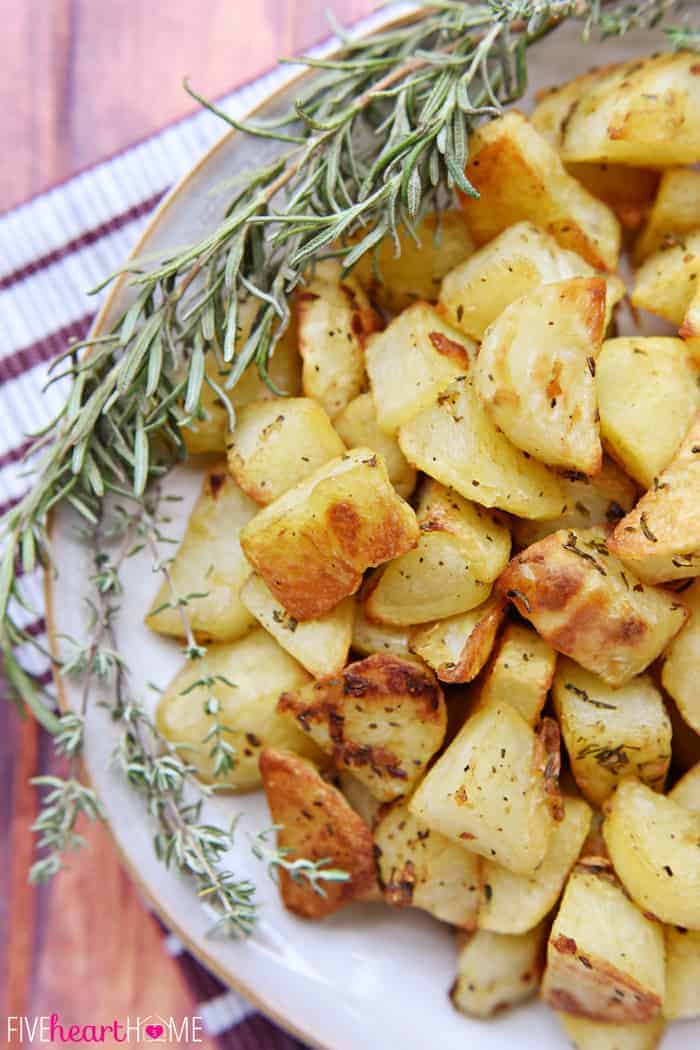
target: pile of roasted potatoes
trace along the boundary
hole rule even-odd
[[[700,58],[680,52],[601,69],[544,93],[529,119],[515,110],[480,127],[470,139],[467,176],[481,194],[401,235],[401,254],[389,240],[345,276],[335,260],[318,262],[292,304],[294,321],[278,343],[269,370],[278,398],[251,366],[231,394],[236,429],[213,392],[184,432],[189,452],[214,454],[170,573],[216,684],[192,689],[202,669],[189,659],[159,701],[157,723],[207,781],[214,776],[210,728],[218,720],[236,754],[224,782],[234,792],[264,787],[281,846],[310,859],[329,858],[350,877],[319,892],[282,872],[279,889],[286,908],[315,920],[359,899],[422,909],[459,930],[452,1001],[457,1009],[484,1019],[540,991],[579,1050],[652,1050],[668,1021],[700,1016],[700,580],[700,327],[700,169]],[[154,631],[183,638],[182,615],[163,589],[146,620]],[[648,332],[651,313],[655,335],[616,336],[620,317]],[[240,346],[257,310],[252,298],[241,311]],[[617,269],[623,252],[633,275],[629,292]],[[212,352],[209,375],[226,379]]]

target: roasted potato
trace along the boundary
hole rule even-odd
[[[508,703],[492,704],[473,714],[421,783],[409,804],[412,813],[423,823],[473,851],[519,873],[532,874],[543,861],[550,843],[554,822],[549,793],[549,773],[535,732]]]
[[[241,601],[265,630],[311,674],[316,678],[338,673],[346,663],[351,642],[354,613],[354,601],[348,597],[321,618],[303,622],[299,622],[287,614],[260,576],[253,573],[245,583],[240,593]]]
[[[511,542],[509,531],[482,508],[430,479],[423,486],[416,511],[416,515],[421,534],[417,546],[389,563],[377,572],[369,585],[365,608],[370,619],[397,626],[420,623],[458,614],[474,608],[488,598],[492,583],[508,562]]]
[[[554,679],[553,696],[555,709],[575,780],[580,792],[594,805],[601,806],[625,776],[637,776],[656,791],[662,790],[671,758],[671,724],[660,692],[649,675],[640,675],[615,690],[600,678],[567,659],[560,659]]]
[[[432,672],[391,655],[376,654],[361,661],[350,664],[338,675],[317,681],[304,688],[282,694],[278,704],[278,714],[305,732],[325,752],[330,755],[336,768],[350,770],[380,801],[390,801],[408,792],[422,775],[429,760],[441,746],[445,736],[447,716],[442,691]]]
[[[478,917],[478,927],[505,934],[522,934],[533,928],[545,918],[556,904],[571,870],[576,862],[590,826],[592,813],[588,805],[581,798],[565,797],[564,818],[554,825],[546,854],[541,864],[532,875],[517,874],[492,861],[483,860],[484,895]]]
[[[384,804],[374,797],[367,787],[351,773],[345,770],[341,770],[336,774],[338,785],[342,793],[356,813],[360,815],[371,830],[373,828],[377,815]]]
[[[410,812],[406,802],[397,802],[384,807],[380,813],[373,832],[380,881],[386,901],[396,907],[412,906],[426,911],[441,920],[470,931],[476,927],[481,895],[481,859],[419,822]]]
[[[681,326],[696,291],[698,273],[700,272],[700,229],[678,238],[677,242],[650,255],[635,273],[634,285],[630,298],[633,306],[646,310],[663,318],[676,326]]]
[[[186,611],[189,623],[199,642],[235,640],[249,629],[254,620],[240,599],[239,591],[252,570],[240,547],[239,536],[242,529],[256,513],[257,507],[227,474],[225,464],[221,463],[206,472],[200,494],[191,513],[183,539],[169,568],[170,581],[179,599],[187,600]],[[159,633],[185,639],[186,633],[180,608],[175,604],[168,581],[164,580],[158,591],[146,620],[148,626]]]
[[[246,557],[290,615],[300,621],[319,618],[359,588],[364,570],[400,555],[415,546],[420,535],[414,512],[393,490],[382,458],[369,449],[359,448],[331,461],[259,512],[241,532],[241,545]]]
[[[506,701],[518,711],[532,727],[538,722],[553,679],[556,662],[556,652],[528,626],[509,622],[503,633],[495,655],[480,685],[479,706]]]
[[[583,530],[561,530],[536,543],[514,558],[496,583],[497,592],[511,600],[521,615],[532,622],[538,632],[554,649],[570,657],[614,687],[621,686],[648,667],[661,653],[685,623],[689,612],[676,596],[665,590],[644,585],[608,551],[606,529],[597,527]]]
[[[377,887],[372,838],[369,828],[335,787],[323,780],[313,764],[293,752],[265,747],[260,756],[260,772],[272,820],[277,827],[278,847],[289,850],[288,859],[292,861],[298,858],[327,862],[321,867],[337,869],[350,877],[342,881],[322,881],[322,894],[301,877],[296,878],[284,869],[279,872],[279,888],[282,901],[287,909],[303,917],[313,919],[325,917],[353,901],[376,897]]]
[[[339,262],[327,260],[316,265],[313,275],[297,298],[299,352],[303,360],[302,383],[304,394],[317,400],[332,420],[363,390],[366,381],[364,348],[368,336],[379,327],[379,320],[358,282],[351,276],[342,277],[342,268]]]
[[[657,794],[637,780],[629,779],[621,783],[608,805],[607,814],[603,830],[606,845],[615,870],[627,893],[644,911],[669,924],[700,930],[700,814],[688,810],[670,798]]]
[[[674,786],[668,795],[673,801],[687,809],[700,814],[700,761],[686,772]]]
[[[656,478],[652,488],[642,497],[634,509],[619,522],[609,540],[609,548],[644,581],[652,584],[693,577],[700,575],[700,411],[671,462]]]
[[[665,931],[666,937],[666,993],[664,1001],[664,1016],[669,1020],[676,1020],[694,1018],[700,1016],[700,932],[689,930],[683,927],[668,926]]]
[[[561,152],[564,162],[603,162],[660,168],[695,162],[700,154],[700,98],[696,77],[697,56],[690,52],[661,54],[628,63],[607,71],[585,90],[567,117]]]
[[[486,1018],[521,1003],[534,995],[538,989],[542,972],[547,931],[546,923],[522,935],[504,935],[482,930],[463,935],[458,944],[457,977],[450,993],[451,1002],[460,1012],[480,1018]]]
[[[665,690],[672,696],[683,719],[696,733],[700,733],[700,691],[697,686],[700,681],[700,581],[696,581],[682,593],[682,600],[690,612],[690,619],[667,649],[662,669],[662,683]]]
[[[700,389],[698,385],[698,369],[682,340],[674,338],[641,337],[612,339],[605,341],[596,363],[596,382],[601,432],[605,447],[631,477],[645,488],[651,488],[656,477],[667,467],[689,427],[700,404]]]
[[[553,1009],[603,1022],[622,1024],[648,1022],[659,1016],[664,996],[665,982],[664,938],[661,926],[643,914],[628,897],[612,872],[601,864],[593,862],[587,866],[582,864],[572,871],[548,941],[547,962],[542,987],[542,997]]]
[[[670,247],[675,241],[696,229],[700,228],[700,172],[695,169],[669,169],[662,174],[658,190],[646,224],[635,243],[634,250],[634,260],[637,265],[641,264],[644,260],[664,247]]]
[[[504,616],[505,606],[503,599],[491,597],[474,609],[416,628],[410,635],[410,649],[432,667],[440,680],[451,683],[461,683],[470,681],[478,675],[488,659],[494,645],[498,631]]]
[[[539,522],[518,519],[511,522],[512,535],[519,547],[526,547],[561,529],[586,528],[596,525],[615,524],[632,508],[636,500],[637,488],[635,484],[612,459],[604,456],[601,471],[593,478],[574,472],[569,472],[558,479],[566,501],[563,511],[557,518]]]
[[[417,303],[397,316],[383,332],[373,337],[367,345],[367,366],[378,424],[387,434],[394,434],[399,427],[434,403],[439,394],[457,377],[468,372],[477,350],[472,341],[446,323],[433,307],[425,303]]]
[[[364,656],[369,656],[376,653],[391,654],[405,660],[418,662],[409,649],[411,634],[411,627],[396,627],[386,624],[378,623],[367,618],[362,602],[356,599],[351,648],[357,653]]]
[[[399,443],[408,461],[445,485],[453,488],[463,496],[487,507],[496,507],[525,518],[546,519],[560,514],[565,502],[555,474],[510,443],[496,426],[477,396],[473,377],[466,376],[457,380],[439,396],[437,402],[399,429]]]
[[[276,715],[277,700],[283,691],[306,683],[310,677],[264,630],[255,629],[235,642],[210,646],[204,661],[188,660],[159,699],[156,718],[158,729],[171,743],[181,747],[184,760],[196,767],[199,776],[206,781],[214,781],[234,790],[245,791],[260,786],[258,763],[261,748],[269,744],[291,748],[312,758],[322,754],[298,727],[288,725]],[[220,741],[233,748],[233,768],[223,776],[215,777],[215,753],[216,736],[212,731],[218,723],[222,728]],[[215,678],[211,686],[195,685],[206,676]]]
[[[378,425],[373,398],[370,393],[363,393],[356,398],[334,419],[334,426],[347,447],[367,447],[381,455],[386,465],[389,477],[396,490],[404,499],[408,499],[413,491],[416,481],[416,471],[406,460],[395,437],[382,430]]]
[[[529,222],[519,222],[505,230],[444,277],[440,292],[440,305],[450,323],[480,342],[486,330],[513,301],[533,291],[541,285],[565,280],[575,277],[596,277],[596,271],[580,256],[561,247],[553,237]],[[624,294],[624,284],[616,275],[605,277],[606,289],[606,325],[614,306]]]
[[[661,1017],[643,1024],[610,1024],[559,1012],[558,1017],[575,1050],[654,1050],[658,1047],[665,1028],[664,1021]]]
[[[416,226],[417,241],[403,226],[398,227],[400,253],[397,257],[394,239],[386,236],[374,250],[364,254],[353,268],[352,274],[360,283],[372,301],[389,313],[396,314],[418,301],[433,301],[437,299],[441,278],[473,252],[474,246],[463,216],[458,209],[426,215]]]
[[[474,369],[476,391],[496,424],[515,446],[551,466],[579,471],[587,475],[597,475],[602,465],[595,378],[595,362],[604,334],[606,289],[603,278],[579,278],[542,286],[510,304],[485,333]]]
[[[481,195],[478,200],[462,195],[461,203],[472,236],[477,245],[485,243],[509,226],[523,220],[532,221],[550,233],[562,247],[574,251],[597,269],[614,270],[619,256],[621,235],[619,223],[610,209],[567,173],[557,152],[521,113],[512,110],[505,115],[478,128],[470,138],[466,177]]]
[[[345,452],[345,445],[334,429],[324,409],[310,398],[294,398],[254,401],[243,407],[237,415],[236,427],[227,444],[229,471],[243,491],[259,504],[268,504],[332,459]]]

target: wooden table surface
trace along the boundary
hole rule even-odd
[[[268,69],[278,56],[297,53],[329,34],[323,11],[330,6],[342,24],[358,18],[376,6],[367,0],[76,0],[0,0],[1,31],[0,40],[0,140],[5,148],[0,173],[0,212],[193,110],[180,84],[188,73],[202,93],[214,97]],[[0,1045],[5,1045],[5,1016],[44,1015],[57,1011],[67,1023],[107,1023],[115,1017],[156,1015],[181,1017],[196,1012],[193,995],[176,963],[165,952],[160,931],[121,868],[106,829],[95,825],[86,830],[88,845],[45,890],[33,891],[26,883],[32,856],[32,837],[29,828],[37,809],[37,797],[27,778],[54,766],[47,741],[32,722],[19,720],[9,704],[0,704]],[[212,1042],[197,1044],[212,1050]]]

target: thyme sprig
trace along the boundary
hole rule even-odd
[[[295,883],[308,885],[318,896],[326,897],[325,883],[337,883],[350,881],[351,875],[347,872],[330,866],[331,858],[321,858],[315,861],[305,858],[290,859],[293,850],[288,847],[274,846],[269,843],[269,836],[277,833],[280,829],[280,825],[273,825],[258,834],[251,842],[251,848],[254,856],[266,865],[269,876],[276,882],[280,870],[285,871]]]

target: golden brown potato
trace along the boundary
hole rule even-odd
[[[504,616],[505,606],[503,599],[491,597],[474,609],[416,628],[410,635],[410,649],[424,660],[435,672],[440,680],[451,683],[463,683],[473,680],[483,668],[493,648],[498,631]]]
[[[288,613],[299,621],[319,618],[359,588],[364,570],[400,555],[416,545],[419,531],[414,512],[393,490],[382,458],[369,449],[356,449],[331,461],[259,512],[241,532],[241,546],[247,558]]]
[[[377,888],[371,831],[337,789],[323,780],[314,765],[292,752],[267,747],[260,755],[260,771],[272,820],[277,827],[278,848],[289,850],[288,860],[301,858],[313,861],[327,861],[322,867],[338,869],[350,876],[346,881],[321,881],[323,894],[315,891],[308,881],[281,870],[279,876],[279,888],[282,902],[287,909],[305,918],[319,919],[356,900],[374,897]]]
[[[700,229],[678,238],[677,242],[650,255],[635,273],[634,286],[630,298],[633,306],[646,310],[663,318],[676,326],[682,326],[689,306],[694,296],[700,264]]]
[[[373,302],[390,313],[396,314],[417,301],[433,301],[437,299],[440,282],[446,273],[472,254],[474,246],[463,216],[458,209],[436,214],[430,213],[415,226],[419,243],[400,225],[398,232],[401,254],[396,257],[394,240],[388,236],[381,241],[376,250],[365,253],[353,268],[352,275],[357,279]]]
[[[602,465],[595,378],[595,362],[604,334],[606,288],[602,277],[572,279],[542,286],[510,304],[485,333],[474,369],[476,390],[495,423],[514,445],[551,466],[576,470],[588,475],[597,475]]]
[[[700,814],[700,761],[686,772],[674,786],[668,795],[673,801],[687,809]]]
[[[692,812],[671,799],[658,794],[637,780],[627,779],[620,785],[609,803],[603,832],[613,866],[626,891],[639,907],[666,923],[700,931],[700,814]]]
[[[174,589],[179,599],[187,599],[186,613],[191,627],[199,641],[232,641],[244,634],[255,621],[239,598],[240,589],[252,571],[239,544],[239,533],[255,514],[258,508],[238,487],[227,473],[225,463],[220,463],[205,473],[201,492],[191,513],[184,536],[169,570]],[[146,620],[148,626],[159,633],[185,639],[186,633],[180,608],[174,606],[169,584],[165,580],[158,591]]]
[[[367,347],[367,366],[379,427],[392,435],[400,426],[434,403],[439,394],[458,376],[465,374],[475,356],[476,348],[472,341],[446,323],[433,307],[425,303],[418,303],[403,312],[391,322],[385,330],[371,339]]]
[[[700,932],[688,930],[683,927],[668,926],[665,931],[666,935],[666,993],[664,1003],[664,1016],[669,1020],[689,1019],[700,1016]]]
[[[541,747],[533,730],[509,704],[503,703],[489,706],[473,714],[421,783],[410,802],[411,812],[423,823],[469,849],[519,873],[532,874],[542,862],[547,852],[554,824],[548,795],[550,771],[543,768]]]
[[[682,718],[696,733],[700,733],[700,691],[697,686],[700,681],[700,581],[696,581],[682,593],[682,600],[690,612],[690,618],[682,630],[672,642],[666,652],[662,672],[662,683],[665,690],[671,695]],[[674,743],[677,735],[674,731]]]
[[[635,507],[616,527],[609,541],[609,548],[645,582],[656,583],[700,576],[700,412],[698,414],[670,463],[657,477],[652,487],[640,500]]]
[[[377,815],[384,804],[374,797],[366,786],[352,774],[345,770],[340,770],[337,774],[337,783],[342,793],[356,813],[360,815],[371,830],[374,826]]]
[[[530,117],[530,121],[539,133],[558,151],[561,147],[566,125],[573,109],[585,92],[599,82],[601,78],[611,72],[620,68],[620,63],[597,67],[593,67],[586,72],[561,84],[548,86],[536,93],[536,105]]]
[[[245,583],[240,593],[241,601],[265,630],[311,674],[316,678],[338,673],[346,662],[351,642],[354,613],[354,603],[352,598],[347,598],[320,619],[299,622],[287,614],[260,576],[253,573]]]
[[[436,403],[400,428],[399,443],[408,461],[444,485],[452,487],[463,496],[487,507],[496,507],[522,517],[540,519],[553,517],[561,512],[564,501],[556,476],[545,467],[512,445],[496,426],[477,396],[472,376],[466,376],[457,380],[440,395]]]
[[[616,268],[620,247],[620,226],[614,214],[567,173],[558,154],[521,113],[511,110],[506,115],[478,128],[470,138],[466,177],[481,194],[478,200],[462,195],[461,202],[472,235],[477,245],[483,244],[514,223],[524,220],[533,221],[552,235],[562,247],[574,251],[597,269],[612,270]]]
[[[460,1012],[480,1018],[486,1018],[515,1006],[534,995],[539,985],[543,967],[547,928],[545,923],[522,935],[503,935],[484,930],[465,935],[458,941],[459,953],[457,964],[457,977],[450,993],[451,1002]]]
[[[613,460],[604,457],[601,471],[593,479],[571,471],[560,477],[559,483],[564,495],[565,505],[561,514],[556,518],[541,522],[518,520],[512,522],[513,537],[520,547],[526,547],[561,529],[586,528],[596,525],[615,524],[632,508],[636,500],[637,490],[636,485]]]
[[[686,433],[700,404],[697,367],[682,340],[673,338],[642,337],[613,339],[605,341],[596,363],[596,381],[601,431],[605,447],[630,475],[645,488],[651,488],[655,479],[669,463]]]
[[[683,236],[700,227],[700,171],[680,168],[667,170],[663,173],[655,199],[645,227],[634,244],[634,260],[637,265],[662,248],[671,246],[677,238]]]
[[[575,277],[596,277],[595,269],[578,255],[561,247],[553,237],[529,222],[519,222],[505,230],[445,276],[440,290],[440,305],[450,323],[479,342],[487,329],[513,301],[533,291],[541,285],[565,280]],[[605,277],[606,287],[606,326],[614,306],[624,294],[624,284],[616,275]]]
[[[567,659],[561,659],[558,665],[553,684],[553,700],[562,735],[569,755],[571,770],[581,793],[594,805],[601,806],[622,779],[628,776],[637,776],[655,790],[662,791],[671,758],[671,724],[660,692],[649,675],[638,676],[619,688],[613,689],[600,678]]]
[[[369,617],[380,622],[400,626],[426,622],[465,612],[476,607],[488,598],[492,582],[507,564],[511,542],[509,531],[487,511],[430,479],[422,488],[416,514],[421,533],[417,546],[380,569],[369,585],[365,608]]]
[[[554,1009],[598,1021],[619,1024],[648,1022],[660,1015],[665,985],[664,944],[662,927],[644,915],[628,897],[612,873],[600,864],[578,865],[570,877],[549,938],[546,967],[542,987],[542,998]]]
[[[236,427],[227,444],[229,471],[243,491],[258,503],[267,504],[307,477],[314,471],[345,451],[345,446],[333,427],[324,409],[316,402],[308,398],[293,398],[255,401],[243,407],[238,413]]]
[[[277,701],[283,691],[306,683],[310,677],[264,630],[254,629],[238,641],[209,647],[205,661],[188,660],[159,699],[156,721],[159,731],[173,744],[182,745],[183,758],[194,766],[203,780],[214,780],[216,755],[212,753],[217,738],[210,733],[217,723],[222,726],[221,741],[234,749],[234,767],[216,780],[233,790],[244,791],[260,786],[258,762],[261,748],[269,744],[288,747],[314,758],[319,753],[296,727],[286,725],[276,714]],[[208,675],[215,678],[210,686],[194,684]]]
[[[659,1017],[652,1021],[642,1024],[631,1024],[619,1025],[600,1022],[559,1012],[558,1017],[575,1050],[656,1050],[663,1035],[665,1026],[663,1018]]]
[[[378,424],[373,399],[371,393],[364,393],[355,398],[334,420],[335,428],[347,447],[367,447],[381,455],[385,462],[390,479],[396,490],[404,499],[408,499],[413,491],[416,481],[416,471],[406,460],[395,437],[381,430]]]
[[[696,70],[697,56],[690,52],[660,54],[610,69],[585,90],[567,117],[561,152],[564,162],[604,162],[660,168],[695,162],[700,154],[700,95],[698,91]]]
[[[412,906],[426,911],[441,920],[468,930],[476,928],[481,894],[481,862],[479,858],[418,821],[410,812],[405,802],[397,802],[383,808],[374,829],[375,854],[385,899],[396,907]]]
[[[442,744],[445,735],[447,715],[441,688],[431,671],[390,655],[376,654],[346,667],[339,675],[320,680],[293,692],[286,692],[279,698],[278,713],[303,730],[325,752],[330,755],[336,768],[349,770],[381,801],[390,801],[408,792],[422,775],[429,760]]]
[[[340,262],[327,260],[316,265],[313,275],[297,298],[299,352],[303,360],[302,383],[304,394],[317,400],[333,420],[365,387],[365,361],[364,348],[367,337],[379,327],[379,320],[358,282],[351,275],[343,278]]]
[[[411,633],[411,627],[397,627],[372,621],[367,618],[362,602],[356,599],[351,648],[362,656],[369,656],[378,653],[389,653],[407,661],[421,662],[412,655],[409,649],[409,644]]]
[[[556,652],[530,628],[514,623],[509,623],[504,630],[498,649],[480,686],[479,706],[506,701],[515,708],[530,725],[534,726],[538,721],[553,679],[556,662]]]
[[[497,583],[497,592],[511,599],[522,616],[530,620],[540,635],[556,650],[570,657],[614,687],[620,686],[644,670],[656,659],[682,627],[688,615],[687,609],[674,595],[665,590],[644,585],[608,551],[606,529],[599,527],[585,530],[561,530],[532,545],[511,561]]]
[[[517,874],[487,859],[483,863],[484,896],[479,913],[478,923],[480,928],[507,934],[523,934],[545,919],[557,902],[571,870],[576,862],[591,823],[591,810],[583,800],[570,796],[565,798],[564,815],[562,820],[554,825],[546,855],[537,870],[531,875]]]

